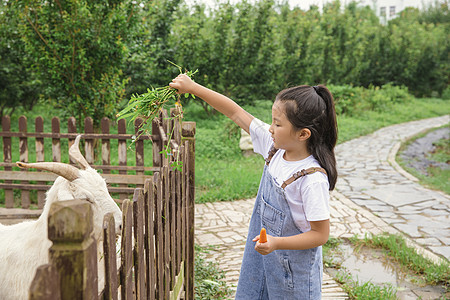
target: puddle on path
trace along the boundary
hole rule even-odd
[[[397,290],[397,298],[400,300],[411,300],[420,299],[424,300],[433,299],[449,299],[450,293],[446,293],[444,287],[421,284],[420,278],[412,274],[407,274],[403,272],[398,264],[385,256],[382,250],[372,249],[366,247],[356,248],[348,242],[339,245],[336,253],[332,254],[334,262],[341,264],[341,268],[345,268],[352,276],[354,280],[358,280],[361,283],[369,282],[380,286],[390,284]],[[326,270],[330,275],[334,276],[340,271],[334,268],[327,268]]]

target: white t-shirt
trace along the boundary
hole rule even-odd
[[[309,221],[315,221],[326,220],[330,218],[329,200],[330,196],[329,191],[329,184],[327,176],[321,172],[317,172],[300,178],[285,187],[285,194],[295,223],[304,233],[311,229]],[[268,168],[269,173],[274,179],[277,185],[279,186],[296,172],[313,167],[320,167],[319,163],[312,155],[300,161],[287,161],[283,158],[285,150],[279,149],[272,158]],[[266,159],[269,151],[274,143],[268,130],[270,126],[260,120],[255,118],[250,125],[250,134],[253,144],[254,152],[261,154]]]

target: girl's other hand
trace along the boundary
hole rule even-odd
[[[193,91],[195,84],[186,74],[180,74],[169,83],[169,86],[175,89],[177,89],[179,94],[189,93],[193,95]]]
[[[260,243],[259,241],[260,235],[258,235],[252,240],[257,243],[255,245],[255,250],[259,253],[263,255],[266,255],[276,250],[276,246],[275,244],[276,238],[267,234],[267,242],[263,243]]]

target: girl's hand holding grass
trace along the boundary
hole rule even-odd
[[[180,74],[175,78],[173,79],[171,83],[169,83],[169,86],[173,88],[178,90],[178,94],[184,94],[188,93],[191,94],[195,94],[195,91],[194,93],[196,83],[188,76],[185,74]]]

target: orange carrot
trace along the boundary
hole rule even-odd
[[[266,229],[264,228],[262,228],[260,234],[259,242],[262,243],[263,243],[267,242],[267,238]]]

